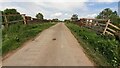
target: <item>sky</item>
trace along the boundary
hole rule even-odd
[[[93,18],[99,14],[99,11],[100,13],[103,9],[107,8],[111,8],[114,11],[118,11],[118,1],[120,0],[103,0],[105,1],[99,0],[0,0],[0,10],[2,10],[2,11],[6,9],[7,8],[13,8],[18,9],[16,10],[22,14],[26,14],[28,16],[35,17],[36,14],[40,12],[41,13],[44,15],[44,18],[49,19],[57,18],[61,20],[68,19],[70,19],[73,14],[77,14],[79,17],[80,18]]]

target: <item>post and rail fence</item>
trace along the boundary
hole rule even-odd
[[[83,26],[94,30],[103,34],[103,35],[108,34],[114,36],[116,35],[114,34],[118,34],[120,37],[120,28],[118,26],[120,25],[117,26],[111,23],[110,19],[95,19],[85,18],[81,18],[79,22],[76,23],[80,26]]]
[[[31,16],[26,16],[26,14],[11,14],[7,15],[0,15],[3,19],[2,21],[2,25],[6,28],[10,25],[8,24],[15,24],[17,22],[23,22],[23,24],[29,24],[32,23],[30,24],[35,23],[41,23],[52,22],[52,20],[43,19],[43,20],[35,18],[29,17]],[[16,16],[20,16],[21,18],[22,19],[14,20],[10,21],[9,18],[11,17],[15,17]]]
[[[110,18],[106,24],[106,26],[103,32],[103,34],[107,33],[108,34],[113,35],[118,32],[120,31],[120,28],[116,26],[111,23],[110,23],[111,21],[110,20]],[[111,27],[113,28],[110,28]],[[116,30],[117,30],[117,31],[116,32]]]
[[[8,27],[9,24],[14,24],[16,22],[24,22],[24,24],[27,24],[26,17],[25,19],[25,14],[8,14],[10,15],[0,15],[1,16],[3,16],[1,17],[5,20],[3,22],[2,20],[2,25],[4,25],[6,27]],[[11,16],[13,17],[14,16],[21,16],[23,18],[21,20],[17,20],[9,21],[8,18],[9,17]],[[3,23],[4,23],[5,24],[3,24]]]

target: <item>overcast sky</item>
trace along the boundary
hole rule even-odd
[[[44,16],[44,18],[50,19],[54,18],[58,18],[62,20],[67,19],[69,19],[72,15],[73,14],[78,14],[79,18],[83,17],[86,18],[86,17],[89,18],[93,18],[97,15],[98,15],[99,12],[106,8],[111,8],[114,12],[115,10],[118,11],[118,1],[120,0],[103,0],[105,1],[99,0],[3,0],[5,1],[1,0],[0,1],[0,10],[3,10],[7,8],[16,8],[18,12],[25,14],[29,16],[35,17],[35,15],[39,12],[43,14]]]

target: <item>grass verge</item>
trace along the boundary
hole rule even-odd
[[[10,25],[9,28],[6,28],[2,30],[2,55],[4,55],[8,53],[10,51],[17,49],[19,47],[20,47],[21,44],[30,39],[34,37],[39,33],[45,29],[46,29],[55,24],[56,23],[45,23],[39,24],[41,23],[35,24],[29,24],[25,25],[21,23],[17,23],[17,24]]]
[[[95,62],[96,65],[101,66],[105,66],[118,67],[120,62],[120,53],[119,55],[120,47],[120,43],[117,41],[116,41],[114,37],[110,36],[98,35],[93,31],[89,29],[82,27],[78,27],[80,26],[71,23],[67,23],[69,24],[66,24],[68,28],[69,28],[76,38],[77,38],[78,42],[80,42],[81,46],[84,48],[85,52],[93,62]]]

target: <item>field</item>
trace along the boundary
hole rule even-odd
[[[86,54],[91,57],[89,57],[89,58],[94,61],[96,65],[103,66],[111,66],[118,67],[120,62],[120,44],[116,39],[115,41],[115,37],[108,35],[99,35],[97,34],[93,31],[89,29],[82,27],[78,27],[80,26],[70,23],[66,23],[67,26],[71,31],[80,43],[84,49]]]
[[[20,22],[19,23],[8,26],[10,27],[8,28],[3,29],[2,34],[2,54],[4,55],[10,51],[11,51],[19,47],[20,47],[21,44],[28,40],[32,38],[45,29],[49,28],[51,26],[55,24],[53,23],[44,23],[38,24],[40,23],[36,24],[29,24],[25,25]]]

